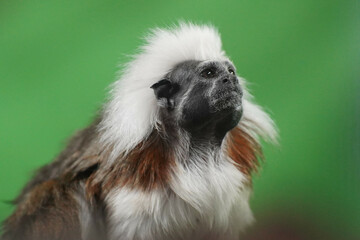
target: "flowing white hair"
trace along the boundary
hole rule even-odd
[[[101,142],[112,147],[112,156],[116,156],[121,153],[131,151],[135,146],[148,137],[152,130],[156,126],[158,119],[158,107],[155,96],[150,86],[163,78],[173,67],[182,62],[188,60],[228,60],[228,58],[223,50],[220,36],[216,28],[210,25],[196,25],[189,23],[182,23],[171,29],[163,29],[157,28],[152,31],[146,39],[146,43],[140,49],[140,53],[134,56],[132,61],[127,64],[124,69],[120,79],[113,84],[111,92],[111,100],[105,105],[103,118],[99,126],[101,134]],[[260,107],[252,102],[252,97],[244,88],[243,113],[243,117],[238,126],[256,139],[260,136],[270,140],[275,140],[276,136],[276,131],[272,120]],[[239,81],[244,84],[244,78]]]

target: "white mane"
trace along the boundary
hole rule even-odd
[[[219,33],[213,26],[205,25],[195,25],[186,23],[182,23],[172,29],[154,29],[146,39],[146,44],[140,48],[141,52],[134,56],[133,60],[127,64],[120,79],[114,83],[111,93],[111,99],[104,109],[104,116],[99,128],[101,132],[101,140],[104,144],[113,146],[113,156],[117,156],[120,152],[126,152],[132,149],[140,142],[148,136],[157,122],[158,107],[154,93],[150,86],[160,80],[176,65],[181,62],[188,60],[223,60],[228,59],[222,49],[222,45]],[[252,96],[245,90],[243,105],[244,110],[243,117],[239,124],[240,127],[256,138],[259,135],[266,138],[273,139],[276,137],[276,133],[273,122],[265,112],[258,106],[251,102]]]

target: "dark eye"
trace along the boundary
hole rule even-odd
[[[201,76],[205,78],[211,78],[215,76],[216,72],[215,70],[211,68],[208,68],[206,69],[201,72]]]
[[[228,70],[230,74],[235,75],[235,71],[231,68],[228,69]]]

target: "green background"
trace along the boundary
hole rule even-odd
[[[87,125],[106,98],[107,86],[115,80],[118,64],[127,60],[126,55],[134,53],[137,47],[143,42],[141,37],[152,27],[170,25],[180,20],[189,20],[199,23],[213,23],[221,31],[224,48],[237,67],[239,74],[251,82],[250,88],[259,103],[269,111],[280,129],[280,147],[265,145],[266,160],[255,178],[251,204],[258,222],[249,233],[247,239],[333,239],[359,239],[360,233],[360,86],[359,82],[360,70],[360,21],[359,1],[346,0],[332,1],[299,0],[259,1],[252,0],[228,1],[118,1],[96,0],[72,1],[2,0],[0,4],[0,201],[0,220],[4,220],[14,208],[5,202],[14,198],[36,168],[50,161],[63,147],[66,139],[76,130]]]

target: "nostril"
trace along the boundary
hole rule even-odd
[[[230,82],[229,81],[229,79],[226,78],[221,81],[224,83]]]

